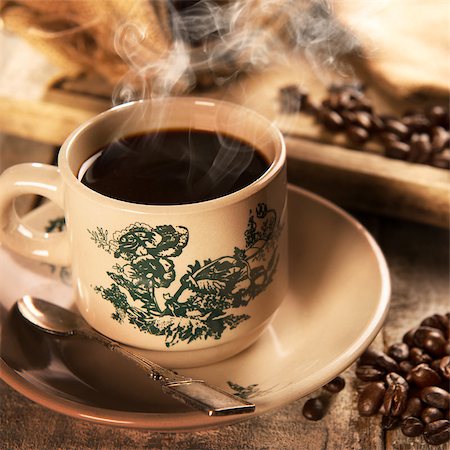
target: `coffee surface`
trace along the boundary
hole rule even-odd
[[[99,150],[98,156],[83,174],[83,167],[80,173],[82,183],[105,196],[134,203],[157,205],[183,204],[200,202],[220,197],[236,191],[250,184],[257,179],[268,169],[269,165],[261,153],[250,145],[231,136],[204,131],[180,130],[170,130],[153,133],[126,137]]]

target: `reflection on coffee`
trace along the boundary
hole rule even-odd
[[[160,205],[195,203],[220,197],[239,190],[257,180],[268,168],[269,164],[258,150],[246,143],[231,136],[206,131],[192,130],[167,130],[142,135],[130,136],[110,144],[102,149],[82,166],[79,176],[83,184],[105,196],[134,203]]]

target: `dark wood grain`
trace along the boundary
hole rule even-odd
[[[358,450],[407,449],[424,450],[429,448],[421,438],[412,439],[404,437],[399,431],[383,433],[380,424],[380,416],[365,418],[359,417],[356,408],[357,395],[353,366],[344,373],[347,385],[343,392],[336,396],[328,415],[321,422],[310,422],[303,418],[301,411],[305,399],[299,400],[277,411],[234,425],[219,429],[192,433],[154,433],[143,430],[119,429],[80,421],[49,411],[21,396],[2,382],[0,386],[1,409],[0,428],[0,448],[13,449],[54,449],[59,448],[82,449],[135,449],[139,448],[162,449],[328,449],[332,450],[353,449]],[[379,219],[375,216],[358,215],[379,241],[385,253],[391,270],[393,289],[391,309],[383,332],[379,334],[373,345],[380,348],[400,339],[403,333],[429,314],[437,311],[442,312],[448,309],[448,258],[449,238],[446,230],[390,219]],[[432,448],[443,450],[444,446]]]

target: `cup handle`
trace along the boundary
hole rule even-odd
[[[14,198],[27,194],[34,194],[46,197],[64,209],[62,182],[59,170],[54,166],[37,163],[28,163],[14,166],[4,171],[0,178],[0,242],[15,252],[32,259],[58,265],[70,265],[70,251],[68,235],[66,231],[58,233],[47,233],[39,232],[26,226],[24,222],[18,216],[13,205]]]

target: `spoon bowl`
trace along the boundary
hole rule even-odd
[[[64,308],[32,296],[26,295],[21,298],[16,302],[21,315],[36,327],[44,331],[55,335],[66,336],[75,334],[77,330],[85,325],[84,320],[76,314]]]

